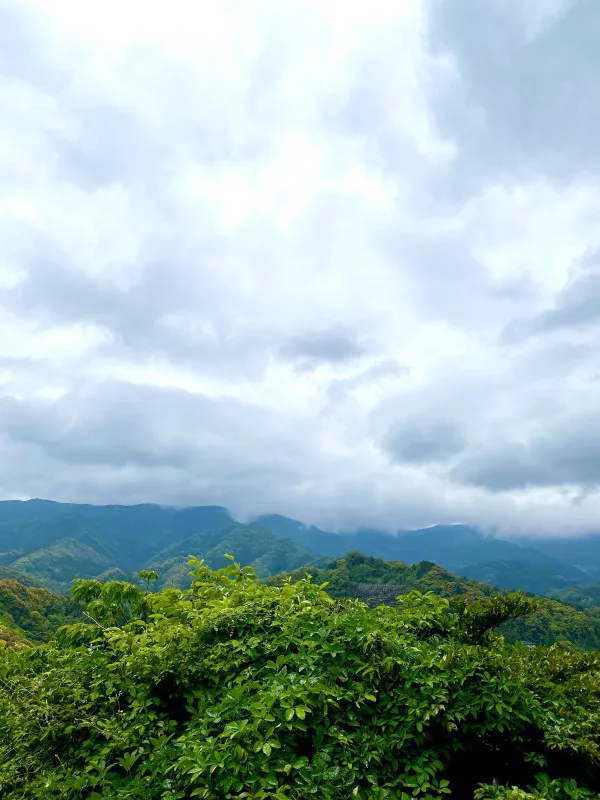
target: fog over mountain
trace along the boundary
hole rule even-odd
[[[371,2],[318,0],[141,3],[0,0],[0,498],[44,497],[71,502],[226,506],[241,521],[266,512],[284,514],[334,531],[369,527],[390,531],[458,522],[488,530],[542,536],[600,531],[600,187],[596,178],[600,164],[600,7],[595,0],[539,0],[535,3],[464,0],[375,0]]]

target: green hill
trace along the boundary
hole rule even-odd
[[[13,561],[11,567],[18,571],[37,576],[43,584],[57,591],[68,591],[72,580],[75,576],[84,577],[93,577],[111,566],[110,560],[86,544],[72,539],[62,539],[47,547],[38,549]]]
[[[318,584],[327,583],[327,592],[336,598],[356,598],[373,607],[383,604],[393,606],[397,603],[396,598],[414,590],[424,593],[431,592],[442,597],[456,600],[460,598],[469,602],[479,601],[498,593],[497,588],[465,578],[456,577],[440,566],[430,562],[409,565],[398,562],[389,562],[352,552],[321,569],[304,568],[285,575],[272,576],[266,580],[267,584],[282,586],[287,578],[294,582],[311,575]],[[560,642],[582,649],[600,649],[600,610],[579,610],[550,599],[544,599],[535,615],[522,617],[499,628],[509,642],[519,641],[547,646]]]
[[[174,543],[157,554],[149,566],[161,574],[161,585],[177,586],[179,588],[188,588],[190,580],[188,562],[190,554],[202,558],[212,569],[218,569],[229,563],[223,553],[232,553],[239,562],[253,568],[260,578],[323,561],[310,551],[293,541],[271,534],[255,525],[243,525],[238,523],[229,526],[221,531],[198,534]]]
[[[552,598],[566,604],[579,608],[589,608],[600,607],[600,584],[593,584],[584,586],[570,586],[552,593]]]
[[[5,632],[0,638],[14,642],[24,638],[36,642],[47,641],[61,625],[73,622],[81,616],[81,607],[70,598],[56,593],[44,588],[29,585],[13,577],[0,578],[0,626]]]

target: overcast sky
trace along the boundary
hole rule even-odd
[[[94,502],[222,503],[239,515],[279,511],[323,526],[399,528],[458,521],[509,531],[575,533],[600,527],[600,4],[596,0],[174,0],[0,0],[0,496]]]

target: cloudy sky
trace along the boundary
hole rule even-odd
[[[389,529],[459,521],[511,531],[576,532],[600,527],[600,9],[598,0],[249,0],[103,0],[0,0],[0,497],[100,502],[218,503],[241,515],[277,511],[328,527],[377,526]]]

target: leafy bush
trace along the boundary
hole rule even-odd
[[[85,800],[223,798],[352,800],[474,798],[478,800],[587,800],[600,790],[600,656],[561,650],[508,645],[491,630],[497,622],[533,609],[522,595],[453,607],[447,599],[412,592],[399,598],[399,606],[371,609],[357,600],[331,598],[323,586],[304,580],[278,587],[261,584],[251,570],[234,564],[215,572],[194,560],[191,590],[168,589],[154,593],[123,582],[80,581],[74,590],[75,599],[88,602],[88,622],[60,628],[56,641],[31,650],[0,650],[0,795],[7,800]],[[140,577],[148,584],[156,578],[149,572]]]

